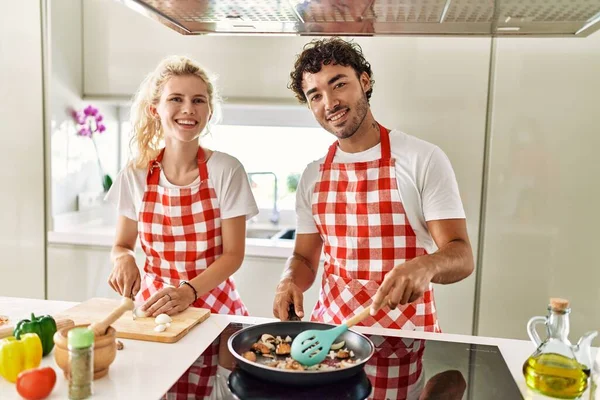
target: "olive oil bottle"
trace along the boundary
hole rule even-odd
[[[527,385],[537,391],[545,395],[557,398],[570,399],[574,399],[579,397],[586,391],[589,375],[589,370],[575,360],[556,353],[545,353],[530,357],[526,362],[523,369]]]
[[[589,354],[590,341],[596,336],[597,332],[590,332],[583,336],[577,345],[572,345],[568,338],[570,328],[569,323],[569,315],[570,311],[568,299],[551,298],[547,317],[535,317],[530,320],[527,327],[530,338],[536,344],[537,349],[525,362],[523,366],[523,372],[528,387],[547,396],[565,399],[575,399],[581,397],[587,388],[590,375],[591,360]],[[534,327],[539,324],[545,324],[547,336],[543,342]]]
[[[589,400],[600,400],[600,351],[598,351],[595,362],[593,364],[591,375],[590,395]]]

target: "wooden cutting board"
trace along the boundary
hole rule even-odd
[[[163,332],[157,332],[153,330],[156,326],[153,318],[139,318],[133,319],[131,310],[126,312],[114,323],[110,325],[116,329],[118,338],[159,342],[166,343],[172,343],[176,342],[186,335],[190,329],[207,319],[210,315],[210,310],[201,308],[196,308],[190,307],[179,314],[172,316],[172,321],[170,326]],[[107,316],[120,304],[120,300],[116,299],[97,298],[93,298],[56,315],[62,317],[70,319],[74,321],[75,325],[86,324],[103,320]]]

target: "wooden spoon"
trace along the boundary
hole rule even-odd
[[[309,366],[318,364],[326,358],[334,341],[343,333],[353,326],[360,322],[370,315],[371,306],[368,306],[361,312],[337,327],[326,330],[306,330],[297,335],[293,341],[291,347],[291,355],[293,359],[304,365]]]
[[[94,331],[95,336],[101,336],[105,335],[106,331],[110,325],[120,318],[123,313],[132,309],[133,311],[134,305],[133,301],[129,298],[123,297],[120,305],[116,308],[103,320],[99,322],[92,323],[88,328]]]

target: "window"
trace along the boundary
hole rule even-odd
[[[255,173],[272,172],[277,176],[278,194],[278,209],[295,209],[295,183],[307,164],[325,155],[329,145],[333,142],[333,138],[320,128],[304,127],[243,126],[235,125],[220,125],[213,127],[211,134],[201,138],[201,143],[212,149],[218,150],[229,154],[239,159],[244,166],[251,179],[256,200],[260,208],[273,208],[273,178],[268,175],[259,175]]]
[[[240,160],[249,175],[256,200],[260,209],[272,209],[274,204],[274,178],[277,177],[277,206],[279,210],[293,210],[295,206],[295,187],[300,176],[307,164],[324,156],[330,144],[336,139],[317,125],[309,111],[303,107],[245,106],[225,106],[223,122],[211,128],[211,132],[200,138],[202,146],[229,154]],[[131,130],[129,122],[122,122],[121,153],[121,165],[125,166],[130,155],[129,145]],[[290,126],[280,126],[283,121]],[[128,115],[125,111],[121,115]]]

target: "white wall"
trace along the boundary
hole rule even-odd
[[[13,296],[37,298],[44,298],[45,286],[45,239],[44,134],[41,13],[39,1],[13,2],[0,13],[0,133],[2,137],[2,155],[0,159],[0,179],[2,186],[0,201],[0,219],[2,226],[0,233],[0,253],[2,257],[0,264],[0,296]]]
[[[47,88],[50,100],[50,139],[52,188],[51,195],[51,215],[55,215],[77,210],[77,195],[82,192],[102,192],[102,186],[99,169],[93,144],[89,138],[83,138],[76,135],[77,126],[71,115],[73,110],[80,110],[90,104],[100,108],[107,129],[105,133],[96,138],[104,171],[115,179],[118,155],[116,153],[118,139],[116,105],[82,101],[83,89],[82,47],[83,43],[82,18],[82,0],[51,0],[50,5],[50,70],[51,78]]]

